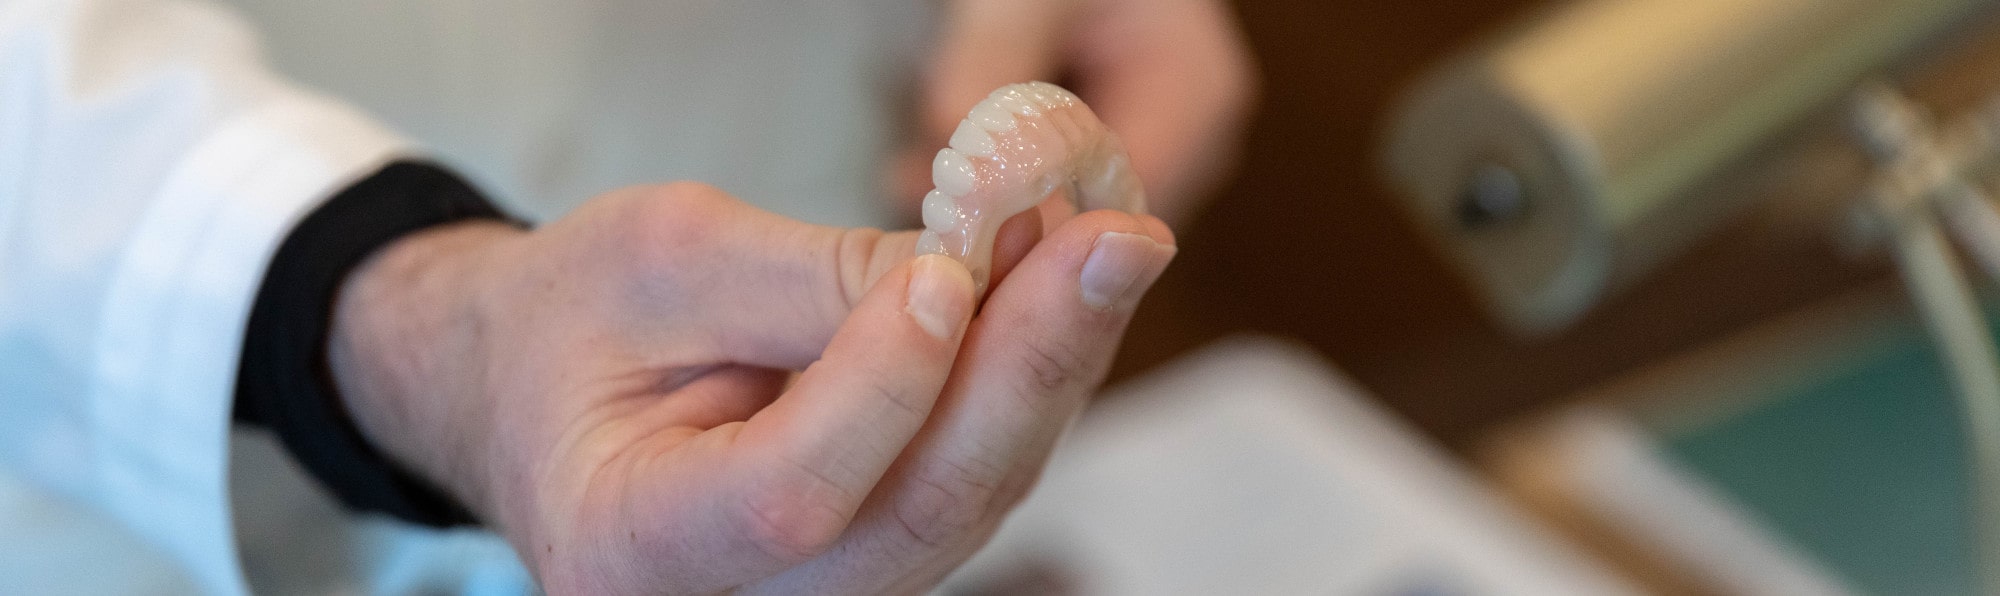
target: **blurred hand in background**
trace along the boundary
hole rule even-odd
[[[1122,139],[1148,192],[1149,209],[1172,225],[1181,225],[1196,211],[1196,203],[1233,161],[1236,140],[1257,84],[1250,52],[1231,9],[1218,0],[957,0],[946,3],[934,55],[926,66],[919,87],[916,133],[893,163],[891,189],[897,212],[907,221],[917,221],[923,196],[931,186],[929,174],[932,157],[975,103],[1004,84],[1036,80],[1056,81],[1077,92]]]

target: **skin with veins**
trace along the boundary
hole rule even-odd
[[[1033,82],[1003,86],[974,107],[952,135],[949,147],[938,152],[932,167],[934,189],[925,196],[922,209],[925,228],[917,247],[918,254],[942,253],[966,264],[982,294],[990,277],[993,245],[999,226],[1012,216],[1035,207],[1056,191],[1065,191],[1081,210],[1114,209],[1143,214],[1145,194],[1117,137],[1073,93],[1049,83]]]

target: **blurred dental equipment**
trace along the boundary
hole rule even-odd
[[[1866,87],[1857,98],[1854,114],[1856,132],[1881,168],[1856,209],[1856,221],[1862,233],[1880,237],[1890,246],[1905,284],[1946,364],[1965,419],[1975,486],[1981,573],[1986,593],[2000,593],[2000,359],[1975,295],[1963,275],[1946,233],[1959,240],[1991,276],[2000,269],[2000,216],[1972,178],[1990,172],[2000,153],[2000,102],[1936,132],[1918,106],[1886,85]]]
[[[1786,167],[1779,156],[1808,154],[1800,146],[1845,144],[1865,160],[1821,160],[1865,171],[1853,190],[1820,197],[1826,204],[1848,210],[1850,227],[1825,234],[1850,246],[1886,248],[1940,355],[1966,429],[1979,542],[1977,558],[1985,593],[2000,594],[2000,358],[1972,287],[1963,276],[1953,241],[1990,277],[2000,281],[2000,215],[1981,186],[2000,166],[2000,99],[1935,126],[1920,105],[1888,84],[1863,81],[1935,63],[1970,32],[1992,37],[1991,27],[1967,26],[1991,15],[1990,3],[1973,0],[1728,1],[1584,0],[1559,6],[1440,67],[1407,98],[1386,144],[1386,169],[1408,212],[1505,328],[1528,338],[1556,332],[1768,193],[1744,191],[1750,179]],[[1993,69],[1974,60],[1943,76]],[[1824,130],[1847,125],[1846,141],[1828,142]],[[1987,96],[1999,98],[1990,73],[1978,73]],[[1800,129],[1818,129],[1810,142]]]
[[[1386,144],[1386,170],[1419,228],[1441,249],[1501,324],[1522,335],[1547,334],[1577,319],[1605,295],[1685,247],[1751,200],[1742,193],[1718,192],[1712,185],[1746,157],[1810,115],[1842,98],[1855,83],[1937,38],[1987,3],[1975,0],[1586,0],[1563,4],[1446,63],[1418,85],[1402,106]]]

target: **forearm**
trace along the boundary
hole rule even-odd
[[[485,264],[495,248],[526,233],[502,222],[480,221],[453,224],[417,233],[388,244],[348,275],[335,305],[327,349],[330,370],[342,403],[363,434],[389,457],[456,498],[483,520],[494,521],[487,460],[479,455],[487,452],[494,409],[485,401],[486,357],[478,298]]]
[[[408,161],[391,164],[336,193],[295,224],[269,263],[245,332],[234,418],[275,432],[297,461],[352,510],[384,513],[416,523],[445,526],[477,522],[459,501],[458,479],[444,476],[437,460],[414,458],[405,441],[381,431],[378,416],[401,421],[426,410],[404,405],[404,396],[440,399],[462,390],[456,385],[428,385],[459,371],[444,366],[462,357],[444,344],[471,296],[466,290],[479,245],[495,243],[511,231],[506,219],[474,189],[437,165]],[[349,404],[342,394],[360,394],[367,402]],[[338,370],[331,353],[341,345]],[[381,414],[384,403],[400,408]]]

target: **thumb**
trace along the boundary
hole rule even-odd
[[[798,370],[815,361],[868,290],[889,271],[914,257],[917,232],[886,232],[871,228],[841,228],[806,223],[756,208],[716,190],[701,186],[698,200],[681,200],[672,217],[686,221],[661,235],[691,227],[702,228],[698,234],[678,234],[692,239],[674,243],[670,266],[654,275],[672,289],[664,299],[655,299],[662,314],[680,320],[684,328],[703,336],[722,361],[754,366]]]
[[[661,188],[653,236],[660,239],[663,267],[652,270],[646,287],[667,289],[663,292],[647,292],[654,311],[672,318],[705,337],[722,361],[752,366],[797,370],[817,361],[866,294],[886,273],[914,258],[918,231],[885,232],[870,228],[839,228],[805,223],[761,210],[704,184],[679,184]],[[1004,223],[996,240],[994,279],[996,285],[1041,237],[1040,217],[1026,212]]]

